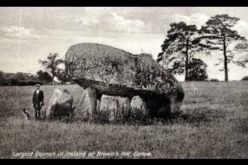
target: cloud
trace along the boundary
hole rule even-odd
[[[240,20],[233,28],[234,30],[238,30],[237,31],[241,36],[245,36],[248,37],[248,30],[247,32],[248,26],[248,22],[244,21],[245,20]]]
[[[178,22],[183,21],[187,24],[191,24],[195,25],[199,28],[206,23],[206,22],[210,17],[204,14],[198,13],[194,13],[188,16],[179,14],[173,14],[171,17],[171,21]]]
[[[82,25],[85,26],[90,27],[99,25],[100,23],[98,20],[94,19],[87,19],[79,18],[81,19],[76,19],[76,21],[77,23]]]
[[[41,37],[41,35],[36,34],[34,30],[33,29],[29,29],[21,26],[6,26],[1,28],[0,29],[0,36],[1,36],[13,39],[40,39]]]
[[[96,31],[96,30],[100,31],[111,32],[116,32],[121,33],[119,32],[132,33],[138,33],[147,32],[149,29],[142,20],[137,19],[133,19],[127,18],[115,12],[110,12],[109,10],[105,10],[109,12],[105,12],[103,10],[101,14],[96,14],[95,15],[96,11],[91,9],[87,9],[87,14],[82,16],[79,19],[78,17],[74,19],[82,28]]]
[[[108,30],[123,32],[131,33],[134,32],[142,32],[146,30],[145,27],[145,25],[143,21],[137,19],[131,20],[117,14],[118,13],[113,12],[109,18],[108,16],[106,20],[105,18],[105,23],[106,23],[111,26],[107,27],[110,29]]]

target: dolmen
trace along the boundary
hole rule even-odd
[[[65,58],[65,70],[70,79],[85,89],[75,111],[84,120],[93,120],[102,119],[110,122],[112,121],[127,120],[132,117],[141,118],[152,118],[156,117],[160,118],[164,118],[171,114],[180,110],[180,107],[184,98],[184,91],[181,85],[169,71],[152,59],[152,56],[148,54],[141,54],[137,55],[106,45],[94,43],[82,43],[71,46],[66,53]]]

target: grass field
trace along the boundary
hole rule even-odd
[[[182,115],[164,124],[158,123],[151,125],[119,125],[109,124],[103,125],[84,122],[74,122],[70,124],[59,122],[25,121],[21,113],[21,109],[25,107],[30,112],[32,112],[31,98],[34,87],[0,87],[0,158],[21,158],[21,153],[26,152],[26,158],[133,158],[248,158],[248,82],[189,82],[183,84],[186,95],[182,107],[183,114]],[[78,85],[66,85],[59,88],[67,88],[73,94],[75,106],[78,102],[79,94],[83,91]],[[43,86],[42,88],[45,94],[45,104],[47,105],[55,86]],[[123,152],[128,152],[123,157],[119,156]],[[198,92],[193,92],[196,87]]]

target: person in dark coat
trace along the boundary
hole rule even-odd
[[[36,84],[37,89],[34,91],[33,96],[32,102],[35,110],[35,119],[40,119],[40,113],[41,109],[44,104],[44,94],[42,90],[40,90],[40,85],[38,84]]]

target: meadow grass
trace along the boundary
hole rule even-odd
[[[81,152],[116,152],[120,153],[125,151],[133,153],[138,152],[149,152],[151,155],[147,157],[134,157],[134,154],[129,157],[122,157],[125,158],[248,158],[248,82],[188,82],[183,84],[185,92],[185,98],[182,107],[182,114],[179,116],[165,123],[156,122],[150,125],[136,125],[106,124],[104,125],[85,122],[73,122],[69,124],[57,121],[49,122],[29,120],[25,120],[21,113],[21,108],[27,108],[29,112],[33,112],[31,101],[32,97],[32,93],[35,87],[0,87],[0,158],[17,158],[14,153],[23,152]],[[72,94],[74,98],[74,105],[77,105],[83,89],[76,85],[65,85],[63,86],[42,86],[45,96],[45,104],[47,105],[50,97],[55,87],[64,88],[68,89]],[[64,158],[90,158],[85,156],[73,157],[65,157]],[[56,156],[46,157],[29,157],[32,158],[56,158]],[[92,158],[107,158],[101,156]],[[118,156],[113,158],[123,158]]]

